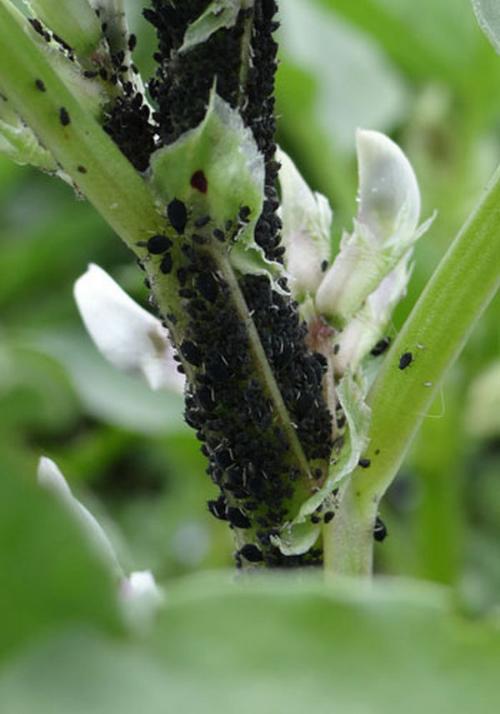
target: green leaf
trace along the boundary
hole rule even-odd
[[[110,424],[144,434],[179,434],[187,429],[183,420],[183,401],[180,395],[163,391],[153,392],[141,379],[124,374],[110,365],[97,351],[89,341],[73,333],[46,334],[27,335],[27,340],[41,351],[53,357],[65,367],[87,413]]]
[[[249,8],[253,6],[255,0],[213,0],[199,18],[189,26],[185,34],[183,44],[180,51],[185,52],[204,42],[221,28],[230,28],[234,26],[241,10]]]
[[[255,273],[261,269],[252,255],[258,254],[262,256],[262,263],[267,265],[262,250],[254,240],[254,228],[262,211],[265,171],[263,158],[259,152],[251,131],[245,127],[239,113],[233,109],[213,91],[210,100],[206,116],[199,126],[183,135],[174,143],[157,151],[151,159],[153,185],[162,201],[180,200],[190,206],[195,215],[209,215],[217,226],[224,230],[227,221],[237,222],[241,207],[250,208],[250,220],[239,232],[235,242],[238,248],[250,251],[250,258],[247,262],[247,268],[255,263]],[[206,183],[204,190],[194,187],[193,178],[201,175]],[[242,265],[241,255],[237,255],[236,264]]]
[[[0,590],[0,616],[1,620],[0,661],[12,650],[36,638],[55,627],[78,623],[100,627],[111,632],[120,630],[116,594],[116,585],[104,564],[97,559],[82,536],[80,528],[53,497],[36,486],[34,472],[32,483],[23,481],[8,468],[3,470],[0,482],[0,568],[2,583]]]
[[[169,588],[168,605],[159,618],[153,634],[139,644],[119,644],[99,635],[74,631],[47,639],[12,662],[0,676],[0,700],[6,712],[18,714],[115,714],[167,714],[182,711],[216,714],[274,714],[278,712],[301,714],[313,710],[318,714],[460,714],[490,714],[496,710],[500,659],[500,629],[494,621],[468,621],[450,606],[450,598],[446,590],[409,582],[380,582],[368,589],[346,581],[329,588],[317,579],[254,579],[236,584],[221,575],[190,578]]]

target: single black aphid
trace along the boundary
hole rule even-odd
[[[363,468],[368,468],[371,464],[371,463],[370,459],[366,458],[361,458],[358,463],[359,463],[359,466]]]
[[[185,359],[192,365],[197,367],[201,366],[202,362],[202,355],[200,351],[196,345],[192,342],[186,339],[181,345],[180,350]]]
[[[248,562],[255,563],[263,561],[263,556],[261,550],[256,546],[252,544],[247,544],[239,551],[239,555],[244,557]]]
[[[70,124],[71,120],[68,112],[66,108],[65,107],[61,107],[59,111],[59,116],[61,125],[63,126],[67,126]]]
[[[333,519],[335,515],[334,511],[329,511],[325,513],[324,518],[324,523],[326,524],[330,523]]]
[[[172,247],[172,241],[167,237],[163,235],[153,235],[147,242],[147,247],[148,251],[152,254],[157,255],[164,253]]]
[[[227,520],[226,511],[226,502],[223,496],[219,496],[217,500],[208,501],[208,508],[211,514],[216,518],[220,520]]]
[[[40,79],[36,79],[35,81],[35,85],[38,90],[42,92],[46,92],[46,88],[44,82]]]
[[[212,303],[216,301],[219,291],[217,280],[215,278],[212,273],[200,273],[196,279],[196,287],[202,296],[207,300]]]
[[[210,221],[211,220],[209,215],[208,215],[197,218],[194,224],[196,228],[202,228],[206,226]]]
[[[161,263],[160,264],[160,269],[162,273],[166,275],[170,274],[171,271],[173,266],[173,261],[170,253],[166,253],[162,259]]]
[[[383,542],[387,536],[388,533],[385,525],[381,518],[377,516],[374,528],[373,534],[375,541],[379,542]]]
[[[406,352],[400,357],[399,364],[399,369],[403,370],[407,368],[413,361],[414,360],[413,356],[411,352]]]
[[[173,199],[168,205],[167,210],[167,216],[174,230],[180,235],[184,233],[188,218],[186,206],[183,202],[177,199]]]
[[[391,343],[390,337],[385,337],[378,341],[371,351],[371,356],[378,356],[383,354],[387,350]]]
[[[131,33],[129,36],[128,41],[128,47],[131,52],[134,50],[137,44],[137,38],[135,34]]]
[[[227,518],[230,523],[235,527],[241,529],[247,529],[251,527],[251,522],[243,512],[239,509],[234,507],[227,508]]]

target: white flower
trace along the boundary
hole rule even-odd
[[[410,163],[400,148],[385,135],[375,131],[357,130],[357,147],[359,170],[359,207],[352,234],[343,234],[340,251],[331,268],[325,276],[316,296],[317,310],[337,326],[343,326],[358,312],[369,295],[374,292],[387,275],[392,272],[429,225],[429,221],[418,229],[421,202],[417,180]]]
[[[406,255],[389,275],[385,277],[374,292],[370,294],[362,308],[349,322],[337,338],[338,350],[334,357],[335,371],[342,374],[348,370],[354,372],[362,360],[382,337],[395,307],[406,293],[406,288],[410,278],[411,270],[408,265],[410,255]]]
[[[107,535],[96,519],[80,501],[74,497],[68,484],[56,464],[50,458],[42,457],[39,461],[37,476],[39,484],[44,488],[54,493],[61,502],[71,513],[79,524],[95,551],[106,563],[114,573],[121,577],[123,573],[122,569],[118,562],[115,551]]]
[[[500,53],[500,6],[497,0],[472,0],[473,8],[480,26],[483,31],[487,36],[497,52]]]
[[[286,248],[285,261],[292,293],[296,299],[301,300],[308,294],[314,295],[323,277],[322,264],[330,256],[330,236],[332,220],[332,213],[328,200],[322,195],[311,191],[297,169],[295,165],[285,152],[278,150],[277,159],[281,164],[279,176],[281,191],[281,217],[283,222],[282,243]]]
[[[137,304],[118,286],[108,274],[96,265],[91,264],[86,273],[77,280],[74,287],[74,296],[85,326],[100,352],[116,367],[127,372],[143,374],[152,390],[164,388],[179,393],[183,393],[185,378],[177,372],[173,351],[166,332],[160,321]]]
[[[54,494],[79,524],[97,556],[101,558],[108,567],[113,575],[117,577],[119,585],[118,592],[125,614],[132,624],[142,626],[146,624],[163,600],[163,596],[156,583],[151,571],[134,571],[126,577],[119,562],[113,545],[102,527],[97,520],[81,502],[74,497],[68,484],[55,462],[45,456],[39,459],[37,477],[40,485]]]

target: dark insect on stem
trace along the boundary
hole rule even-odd
[[[402,370],[406,369],[414,360],[413,356],[411,352],[406,352],[400,357],[399,364],[399,369]]]
[[[373,533],[375,541],[380,542],[384,541],[388,534],[387,528],[381,518],[377,515]]]
[[[391,341],[389,337],[385,337],[378,341],[371,351],[371,356],[377,356],[381,355],[390,347]]]
[[[188,218],[186,206],[183,202],[175,198],[168,204],[167,211],[167,216],[174,230],[180,235],[184,233],[187,223]]]
[[[62,126],[67,126],[69,125],[71,121],[70,116],[66,108],[65,107],[61,107],[59,111],[59,116],[60,122]]]

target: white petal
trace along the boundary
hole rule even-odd
[[[344,234],[339,253],[318,289],[316,301],[317,310],[337,326],[343,327],[359,312],[363,304],[385,278],[399,263],[429,226],[429,221],[418,230],[420,210],[420,193],[414,172],[406,156],[394,142],[379,132],[358,130],[357,137],[359,172],[359,207],[352,234]]]
[[[285,152],[278,150],[277,159],[281,164],[279,175],[282,199],[281,216],[283,222],[282,241],[286,248],[285,263],[292,292],[297,299],[303,298],[307,293],[314,294],[323,277],[321,265],[324,260],[328,260],[330,253],[330,235],[332,220],[332,213],[328,200],[320,194],[312,192],[300,174],[295,165]]]
[[[487,36],[497,52],[500,53],[500,5],[497,0],[472,0],[472,4],[480,27]]]
[[[39,484],[44,488],[53,492],[68,510],[79,524],[95,551],[108,565],[113,573],[121,575],[122,571],[117,559],[115,551],[107,535],[96,519],[80,501],[74,497],[63,475],[55,463],[47,457],[42,457],[39,461],[37,476]]]
[[[148,570],[144,571],[135,571],[122,581],[122,594],[124,598],[131,600],[141,598],[151,598],[155,600],[161,599],[161,594],[156,584],[153,574]]]
[[[403,152],[391,139],[380,132],[358,129],[356,136],[359,173],[359,200],[358,221],[369,229],[370,234],[380,245],[388,240],[399,241],[413,235],[418,225],[421,204],[419,187],[412,166]]]
[[[152,389],[166,388],[182,394],[185,379],[177,372],[172,349],[165,330],[158,319],[146,311],[127,295],[108,274],[96,265],[91,264],[86,273],[77,280],[74,287],[75,299],[85,326],[100,352],[116,367],[127,372],[143,374]]]
[[[131,573],[129,577],[122,580],[120,587],[121,604],[125,615],[131,626],[142,632],[149,629],[156,612],[163,602],[164,598],[163,594],[156,584],[154,577],[150,571],[136,571]]]
[[[408,257],[404,258],[396,268],[389,275],[384,278],[376,290],[367,299],[363,307],[346,326],[337,339],[338,351],[334,358],[336,372],[342,374],[349,370],[353,373],[364,358],[382,337],[395,307],[405,294],[411,273],[408,267]]]

